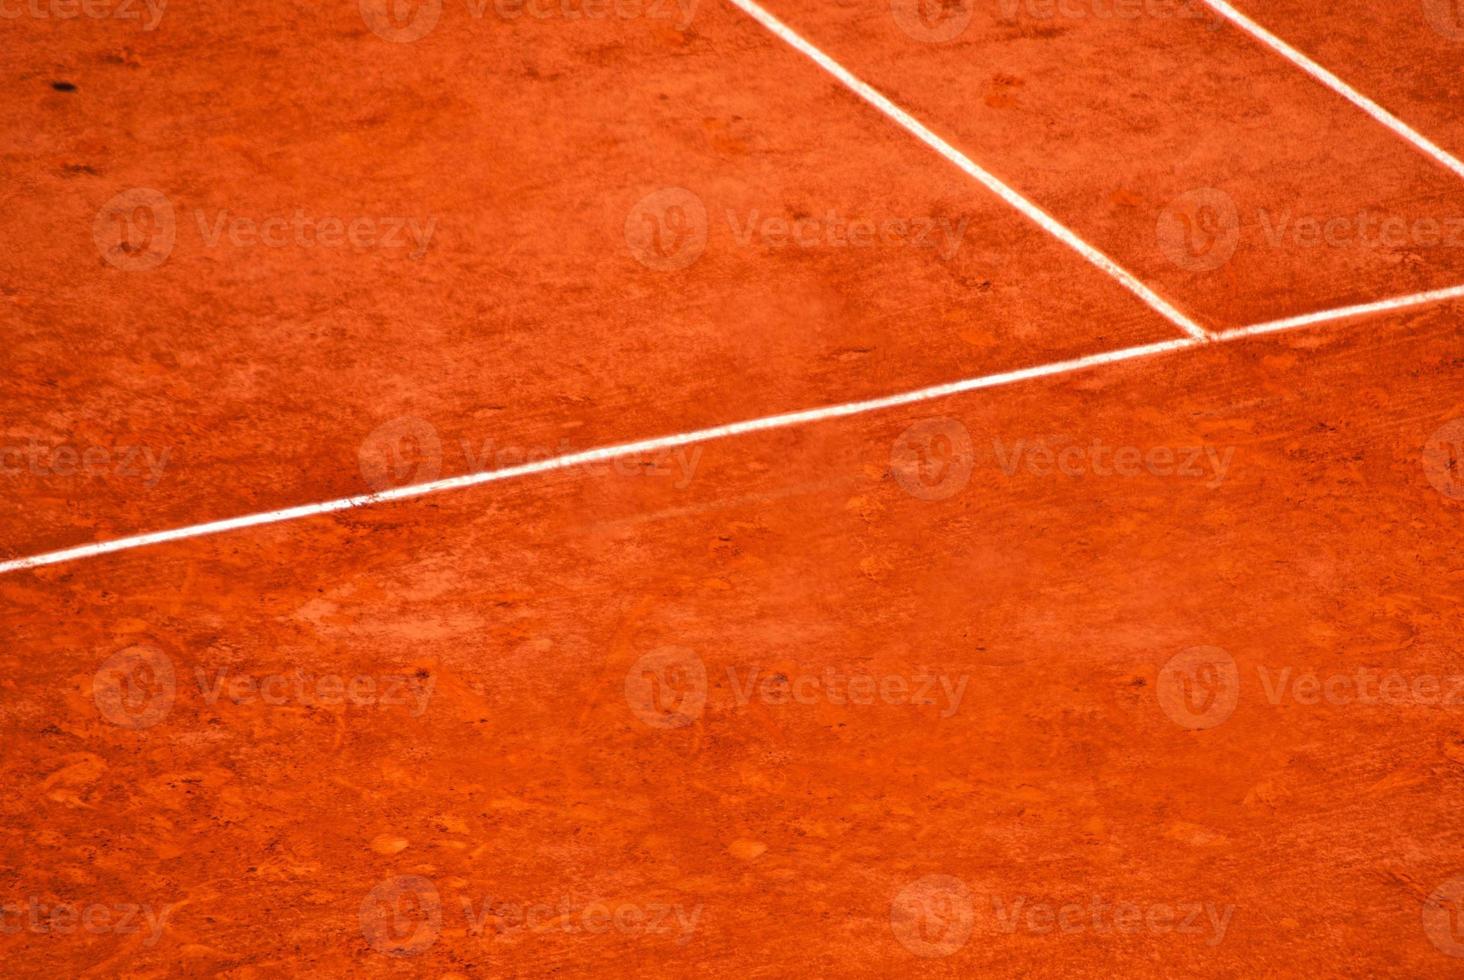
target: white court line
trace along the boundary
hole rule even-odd
[[[1456,298],[1464,298],[1464,285],[1262,323],[1211,334],[1194,324],[1133,277],[963,155],[749,0],[729,0],[824,68],[855,92],[1048,231],[1098,265],[1183,329],[1190,336],[944,384],[878,398],[782,414],[580,452],[499,470],[486,471],[425,483],[112,540],[0,562],[2,574],[170,542],[294,520],[387,502],[412,498],[741,435],[862,414],[1023,381],[1072,373],[1103,365],[1161,355],[1198,346],[1210,341],[1221,342]],[[1457,171],[1464,177],[1464,167],[1443,153]],[[1235,17],[1244,18],[1219,0],[1204,2],[1227,7]]]
[[[807,57],[863,100],[881,112],[1046,231],[1113,278],[1188,335],[1199,340],[1210,339],[1207,331],[1111,259],[934,133],[878,91],[854,75],[831,57],[751,0],[728,0],[783,41]]]
[[[168,542],[287,521],[553,471],[741,435],[867,413],[1021,381],[1069,373],[1103,365],[1161,354],[1203,344],[1199,338],[1183,338],[1121,349],[1048,364],[973,378],[878,398],[776,415],[673,435],[585,451],[498,470],[479,472],[370,494],[366,494],[75,547],[0,563],[0,574]]]
[[[1464,163],[1426,138],[1394,115],[1349,85],[1337,76],[1239,11],[1224,0],[1201,0],[1209,7],[1351,102],[1370,116],[1459,177],[1464,178]]]
[[[1335,308],[1298,316],[1223,331],[1215,335],[1217,340],[1226,340],[1286,330],[1343,319],[1408,308],[1435,302],[1464,297],[1464,285],[1462,285],[1345,307]]]
[[[229,531],[284,522],[355,508],[427,495],[726,438],[872,412],[1035,379],[1073,373],[1108,364],[1151,357],[1207,344],[1205,339],[1186,337],[962,380],[883,397],[770,416],[720,426],[585,451],[498,470],[480,472],[398,488],[107,541],[1,562],[0,574]],[[1212,336],[1208,342],[1221,343],[1258,334],[1279,332],[1335,320],[1455,298],[1464,298],[1464,285],[1238,328]]]

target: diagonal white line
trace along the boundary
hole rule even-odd
[[[883,397],[787,413],[580,452],[508,468],[474,473],[380,492],[326,501],[86,545],[0,562],[0,574],[245,528],[291,521],[338,511],[438,493],[710,441],[857,415],[1040,378],[1069,374],[1109,364],[1153,357],[1206,344],[1200,338],[1178,338],[923,388]],[[1464,285],[1376,302],[1330,310],[1226,331],[1210,338],[1217,343],[1455,298],[1464,298]]]
[[[874,88],[858,78],[836,61],[751,0],[728,0],[783,41],[807,57],[851,91],[906,130],[1018,211],[1132,292],[1189,336],[1201,340],[1209,339],[1207,331],[1111,259],[941,138]]]
[[[168,542],[270,524],[459,489],[709,441],[872,412],[1016,382],[1075,372],[1107,364],[1153,356],[1202,344],[1198,338],[1181,338],[953,382],[878,398],[758,418],[736,423],[584,451],[498,470],[479,472],[370,494],[366,494],[75,547],[0,563],[0,574]]]
[[[1456,175],[1464,179],[1464,163],[1444,150],[1325,68],[1242,13],[1225,0],[1202,0],[1205,4],[1371,116],[1375,120]]]
[[[1345,307],[1334,308],[1303,315],[1228,330],[1215,334],[1218,341],[1293,329],[1320,323],[1403,309],[1458,298],[1464,298],[1464,285],[1462,285]]]
[[[86,545],[0,562],[0,574],[245,528],[285,522],[360,507],[433,494],[698,443],[873,412],[978,390],[1077,372],[1112,363],[1142,359],[1200,346],[1207,341],[1189,337],[1116,350],[933,386],[879,398],[787,413],[586,451],[499,470],[486,471],[380,492],[326,501]],[[1209,338],[1216,343],[1455,298],[1464,298],[1464,285],[1376,302],[1331,310],[1229,330]]]

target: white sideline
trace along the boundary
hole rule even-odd
[[[1104,254],[941,138],[909,114],[752,0],[728,0],[783,41],[807,57],[859,97],[892,120],[1046,231],[1121,284],[1189,336],[1198,340],[1207,340],[1210,336],[1206,330]]]
[[[1464,298],[1464,285],[1377,302],[1319,312],[1226,331],[1206,340],[1189,337],[1136,346],[923,388],[884,397],[793,412],[585,451],[508,468],[480,472],[387,490],[96,543],[0,562],[2,574],[179,540],[288,521],[386,502],[401,500],[703,442],[866,413],[1034,379],[1072,373],[1112,363],[1141,359],[1212,343],[1221,343],[1263,333],[1270,333],[1453,298]]]
[[[1220,332],[1215,335],[1216,340],[1226,340],[1286,330],[1343,319],[1403,309],[1435,302],[1464,297],[1464,285],[1461,285],[1345,307],[1334,308],[1313,313],[1246,326]]]
[[[1361,109],[1374,119],[1457,176],[1464,178],[1464,163],[1444,150],[1325,68],[1239,11],[1225,0],[1202,0],[1206,5],[1255,38]]]

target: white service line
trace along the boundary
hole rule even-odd
[[[1206,330],[1104,254],[941,138],[909,114],[752,0],[728,0],[783,41],[807,57],[859,97],[915,136],[939,154],[1137,296],[1186,334],[1198,340],[1207,340],[1211,336]]]
[[[1431,303],[1464,297],[1464,285],[1460,285],[1368,303],[1330,309],[1288,318],[1261,323],[1220,332],[1215,335],[1217,340],[1226,340],[1286,330],[1343,319],[1403,309]]]
[[[1444,150],[1325,68],[1242,13],[1225,0],[1201,0],[1209,7],[1351,102],[1377,121],[1459,177],[1464,178],[1464,162]]]
[[[667,436],[594,449],[502,469],[475,473],[382,491],[91,544],[33,556],[0,562],[0,574],[164,543],[411,498],[730,437],[861,414],[1028,380],[1075,372],[1102,365],[1153,356],[1202,344],[1199,338],[1181,338],[943,384],[879,398],[781,414]]]

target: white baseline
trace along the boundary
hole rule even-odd
[[[175,541],[306,518],[359,507],[429,495],[630,456],[743,435],[858,415],[1025,381],[1068,374],[1114,363],[1144,359],[1204,345],[1208,342],[1190,336],[942,384],[878,398],[798,411],[579,452],[503,469],[478,472],[415,485],[111,540],[0,562],[2,574]],[[1215,336],[1212,343],[1223,343],[1263,333],[1271,333],[1464,297],[1464,285],[1234,329]]]
[[[1177,339],[1090,355],[1075,359],[963,380],[883,397],[775,415],[672,435],[588,450],[526,464],[300,506],[76,547],[0,563],[0,574],[151,545],[287,521],[442,492],[731,437],[867,413],[962,393],[1180,350],[1204,343],[1195,337]]]

